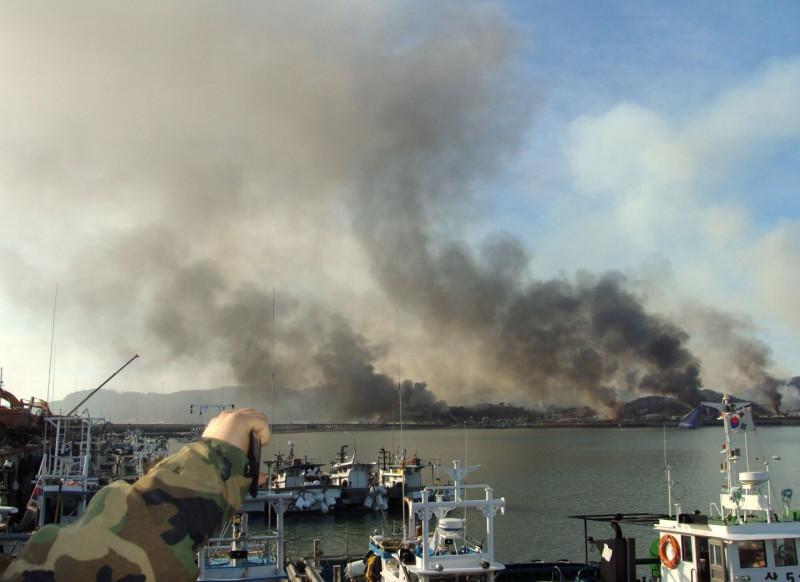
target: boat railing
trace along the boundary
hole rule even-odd
[[[18,533],[2,532],[0,535],[0,544],[2,544],[2,554],[9,556],[18,555],[33,534],[31,533]]]
[[[456,500],[443,501],[430,501],[424,494],[422,501],[413,501],[407,498],[405,499],[409,509],[409,531],[414,531],[413,520],[417,519],[421,529],[421,540],[428,540],[430,536],[429,521],[432,516],[444,517],[450,511],[456,508],[475,508],[483,513],[486,523],[486,543],[472,555],[478,554],[489,562],[493,562],[494,556],[493,536],[494,532],[493,519],[497,510],[504,511],[505,505],[505,498],[493,498],[493,488],[487,485],[463,485],[458,483],[452,486],[444,486],[453,489],[482,489],[485,493],[485,498],[479,499],[460,499],[456,490]],[[423,568],[428,568],[431,557],[425,551],[422,556]],[[443,558],[456,560],[463,557],[463,554],[436,556],[436,560]]]
[[[207,563],[219,557],[232,557],[231,551],[245,551],[247,556],[262,559],[266,559],[268,563],[277,564],[281,554],[280,539],[279,535],[259,535],[257,536],[216,538],[210,539],[208,544],[199,550],[198,561],[202,563]],[[236,544],[245,544],[237,548]]]
[[[277,534],[273,535],[246,536],[248,543],[260,543],[279,540],[279,536]],[[223,544],[237,542],[241,542],[243,538],[227,537],[225,538],[213,538],[209,540],[209,545],[214,544]]]
[[[450,538],[451,545],[446,549],[428,546],[428,556],[445,556],[479,554],[483,554],[483,542],[471,539],[460,537]],[[422,549],[419,545],[415,545],[416,556],[422,556]]]
[[[434,509],[474,508],[480,509],[490,507],[503,511],[505,502],[504,498],[479,499],[463,499],[459,501],[444,500],[440,501],[425,501],[427,500],[418,501],[412,500],[407,497],[406,499],[409,504],[413,505],[412,510],[420,510],[423,506],[427,509]]]
[[[96,477],[90,477],[78,474],[43,474],[39,476],[44,480],[51,481],[57,484],[60,482],[62,484],[85,484],[88,486],[96,486],[100,480]]]
[[[429,485],[424,488],[423,491],[428,493],[440,491],[451,491],[455,492],[456,489],[462,490],[467,489],[486,490],[492,488],[487,484],[475,484],[471,485],[465,484],[458,485],[452,484],[444,485],[438,484],[440,485]]]

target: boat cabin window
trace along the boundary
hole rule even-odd
[[[455,575],[430,577],[430,582],[486,582],[486,574],[473,575],[475,574],[467,576],[465,575]]]
[[[787,538],[785,539],[778,539],[774,540],[774,559],[776,567],[787,566],[798,566],[796,544],[794,538]]]
[[[691,536],[681,535],[681,555],[683,560],[687,562],[693,562],[693,537]]]
[[[737,543],[740,567],[743,568],[762,568],[766,567],[766,553],[765,542],[762,540],[749,540],[745,541],[741,541]]]
[[[709,546],[709,554],[711,565],[716,566],[724,566],[723,557],[723,553],[721,545],[711,544]]]

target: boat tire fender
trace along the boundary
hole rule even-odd
[[[675,537],[669,534],[662,537],[659,543],[659,556],[662,563],[669,569],[674,569],[678,564],[680,560],[680,547]],[[671,548],[672,558],[668,554],[668,548]]]

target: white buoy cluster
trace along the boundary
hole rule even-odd
[[[364,506],[369,509],[378,510],[383,509],[384,511],[388,508],[387,489],[381,485],[373,485],[369,487],[364,503]]]
[[[300,492],[291,507],[292,510],[299,511],[314,511],[318,510],[325,514],[336,504],[336,497],[332,493],[319,490]]]

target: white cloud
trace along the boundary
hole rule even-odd
[[[800,58],[769,63],[762,72],[746,82],[723,93],[718,100],[688,123],[684,139],[706,175],[711,178],[730,169],[733,164],[746,163],[749,156],[758,156],[759,150],[783,139],[797,139],[800,132]]]
[[[800,221],[782,221],[775,229],[758,240],[750,250],[747,257],[750,270],[749,285],[753,289],[758,303],[752,306],[753,310],[764,313],[788,324],[796,330],[800,330],[800,309],[798,309],[798,298],[800,294]],[[757,304],[765,306],[760,309]]]
[[[565,153],[569,160],[575,187],[570,206],[575,209],[573,223],[565,225],[563,232],[571,232],[573,244],[586,247],[597,259],[594,268],[637,269],[654,256],[667,257],[672,265],[676,295],[703,301],[723,309],[741,310],[800,330],[796,296],[800,283],[800,239],[797,221],[785,220],[773,225],[759,222],[760,191],[733,196],[725,190],[726,180],[742,171],[747,176],[762,171],[773,150],[780,151],[784,141],[800,138],[800,59],[773,62],[744,82],[721,92],[714,102],[697,108],[693,116],[679,117],[624,102],[600,116],[583,116],[572,123]]]
[[[413,3],[372,2],[312,3],[314,19],[303,5],[244,2],[240,12],[216,3],[140,3],[133,11],[128,4],[17,4],[5,8],[0,28],[0,186],[4,215],[2,320],[15,330],[36,329],[37,338],[13,343],[41,347],[46,361],[53,288],[61,283],[58,325],[60,371],[71,361],[70,378],[86,372],[93,383],[117,362],[113,345],[143,344],[156,353],[160,343],[146,340],[149,328],[183,312],[186,321],[176,321],[173,345],[193,353],[182,334],[193,316],[202,330],[210,309],[230,306],[224,301],[256,284],[267,298],[274,287],[333,306],[375,343],[392,337],[392,317],[400,288],[411,312],[449,267],[431,260],[429,249],[463,237],[465,218],[480,220],[472,203],[479,187],[503,197],[507,181],[493,182],[496,169],[512,163],[537,91],[511,65],[517,47],[500,4]],[[633,101],[640,78],[614,59],[630,54],[630,46],[609,45],[613,59],[600,63],[588,45],[565,35],[560,41],[580,54],[564,79],[580,75],[581,96],[554,88],[552,97],[568,99],[549,110],[561,112],[622,98],[603,115],[582,115],[572,122],[565,151],[573,183],[564,184],[554,119],[540,124],[548,129],[530,166],[556,161],[543,172],[559,196],[545,212],[547,238],[534,243],[550,270],[633,270],[646,261],[667,257],[674,271],[674,292],[796,323],[789,289],[797,286],[797,222],[763,225],[744,200],[729,198],[723,189],[733,172],[757,173],[782,141],[796,139],[800,125],[800,60],[783,60],[721,92],[715,101],[697,104],[691,86],[675,83],[666,102],[679,103],[682,114]],[[462,376],[476,384],[488,383],[486,371],[462,367],[468,351],[461,340],[449,363],[435,361],[447,348],[420,330],[430,322],[417,320],[404,366],[425,378]],[[136,363],[142,370],[157,358],[168,375],[193,374],[213,385],[225,372],[192,370],[166,350]],[[504,198],[521,230],[545,219]],[[175,297],[175,308],[145,318],[139,302],[161,302]],[[614,69],[600,100],[592,91],[592,71]],[[201,302],[211,270],[221,280],[218,301]],[[508,223],[477,224],[480,233],[508,227]],[[442,285],[445,307],[460,287]],[[703,97],[718,80],[705,78]],[[262,336],[266,325],[255,319],[252,325]],[[470,252],[456,253],[470,267]],[[655,83],[635,97],[659,90]]]

